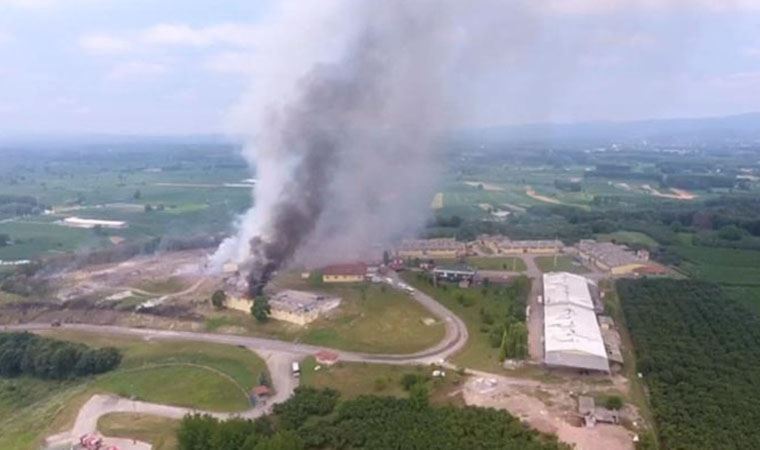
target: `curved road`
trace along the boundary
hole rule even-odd
[[[291,373],[291,363],[324,349],[323,347],[264,338],[221,334],[85,324],[63,324],[56,328],[117,336],[135,337],[144,339],[196,341],[233,345],[248,348],[261,356],[267,364],[274,386],[275,394],[269,401],[241,413],[209,413],[220,418],[235,416],[253,418],[269,413],[272,405],[288,400],[298,383]],[[434,363],[445,364],[445,360],[463,347],[468,340],[468,331],[463,321],[433,298],[414,288],[411,292],[412,297],[445,324],[445,336],[439,343],[428,349],[410,354],[378,354],[355,352],[332,349],[343,361],[405,365],[426,365]],[[180,418],[189,413],[205,411],[128,400],[112,396],[96,395],[91,398],[80,410],[72,430],[48,438],[48,445],[56,446],[72,442],[84,434],[96,432],[98,419],[104,415],[117,412],[131,412],[173,418]],[[0,327],[1,331],[41,331],[54,329],[49,323],[30,323]],[[121,443],[121,448],[148,449],[142,442],[132,446]],[[389,283],[398,289],[400,283],[396,278]]]

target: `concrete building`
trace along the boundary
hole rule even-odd
[[[340,297],[329,297],[316,293],[292,290],[284,290],[275,294],[269,299],[270,311],[270,318],[300,325],[307,325],[340,305],[341,301]],[[225,304],[226,308],[236,310],[250,314],[254,301],[245,297],[228,296]]]
[[[452,238],[438,238],[434,239],[414,240],[404,240],[396,250],[396,256],[403,258],[447,258],[452,259],[465,256],[467,252],[466,244],[458,241]]]
[[[319,294],[310,292],[291,290],[284,290],[279,292],[270,298],[269,303],[271,310],[270,318],[285,321],[300,325],[305,325],[311,323],[330,311],[335,310],[340,304],[342,300],[338,297],[329,297]]]
[[[237,297],[228,295],[225,304],[225,308],[244,312],[250,314],[251,312],[251,308],[253,305],[253,300],[243,297]]]
[[[496,254],[522,254],[526,253],[535,254],[550,254],[559,253],[563,248],[562,242],[558,240],[512,240],[503,236],[491,236],[485,235],[478,238],[478,243]]]
[[[577,245],[579,257],[586,262],[594,265],[602,270],[616,275],[629,274],[651,265],[648,261],[649,259],[649,253],[645,251],[634,252],[627,247],[610,242],[597,242],[593,240],[581,240]]]
[[[609,373],[610,369],[607,353],[598,322],[589,285],[591,281],[579,275],[563,272],[547,273],[543,275],[544,341],[544,363],[549,366],[598,371]]]
[[[446,265],[437,267],[433,269],[433,274],[436,280],[452,282],[464,282],[471,283],[476,275],[477,271],[471,267],[463,264],[457,265]]]
[[[322,278],[324,283],[351,283],[362,282],[366,280],[368,275],[368,268],[366,264],[360,263],[353,263],[351,264],[341,264],[328,266],[322,269]]]

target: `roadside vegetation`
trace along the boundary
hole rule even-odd
[[[505,358],[520,359],[527,356],[527,329],[525,325],[525,310],[530,290],[531,282],[529,278],[523,276],[514,278],[508,285],[490,284],[481,287],[461,288],[453,284],[445,283],[434,286],[428,275],[422,272],[407,272],[402,276],[406,281],[440,302],[464,321],[468,329],[469,339],[462,351],[453,356],[452,361],[460,366],[484,370],[497,370]]]
[[[435,448],[440,449],[518,449],[531,450],[568,448],[553,437],[541,434],[526,427],[516,418],[503,411],[473,407],[438,407],[430,405],[425,387],[414,386],[408,399],[388,397],[368,396],[342,400],[338,392],[328,389],[297,388],[295,395],[283,404],[275,405],[273,414],[253,422],[236,419],[223,422],[208,416],[189,416],[183,419],[178,432],[179,450],[218,450],[235,448],[241,450],[285,449],[291,450],[328,448],[339,449]]]
[[[342,398],[354,398],[368,394],[405,398],[409,396],[411,386],[418,383],[423,384],[429,393],[431,403],[442,405],[464,405],[461,396],[454,395],[464,381],[464,375],[453,370],[443,369],[432,366],[405,366],[361,363],[341,362],[329,367],[322,366],[316,371],[317,364],[312,356],[304,360],[301,365],[301,375],[300,386],[322,389],[332,389],[340,393]],[[443,370],[444,377],[432,377],[433,370]]]
[[[98,430],[106,436],[134,439],[152,444],[152,450],[178,450],[177,433],[180,421],[156,416],[128,413],[112,413],[101,417],[98,422]]]
[[[760,321],[740,304],[727,297],[717,285],[689,280],[644,279],[618,281],[618,289],[626,322],[635,345],[637,370],[642,373],[648,388],[660,443],[665,448],[713,449],[718,448],[753,449],[760,447],[760,431],[756,425],[760,419],[760,390],[756,381],[760,376]]]

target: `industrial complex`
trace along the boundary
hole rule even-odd
[[[592,264],[603,271],[618,275],[632,273],[638,269],[653,266],[649,262],[649,254],[646,250],[641,250],[634,252],[627,247],[610,242],[599,242],[592,240],[581,240],[577,245],[578,253],[581,259],[588,263]]]
[[[465,256],[467,252],[467,247],[465,243],[456,241],[454,238],[439,238],[437,239],[405,240],[401,244],[396,250],[396,256],[403,258],[455,258]]]
[[[520,254],[524,253],[539,254],[551,254],[560,252],[564,247],[562,242],[558,240],[512,240],[507,237],[498,235],[494,236],[485,235],[478,237],[477,242],[484,247],[496,254]]]

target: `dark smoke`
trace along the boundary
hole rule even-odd
[[[333,177],[341,155],[352,150],[352,145],[360,145],[356,138],[361,131],[350,128],[356,124],[356,118],[382,102],[379,95],[382,66],[373,42],[377,39],[368,31],[359,45],[345,63],[318,67],[302,82],[302,98],[286,111],[283,123],[277,125],[274,117],[272,127],[282,130],[280,144],[296,162],[292,177],[285,184],[281,200],[271,211],[271,228],[276,231],[268,241],[256,236],[250,242],[253,265],[248,277],[249,295],[254,297],[260,294],[275,272],[291,259],[314,231],[324,212]]]

